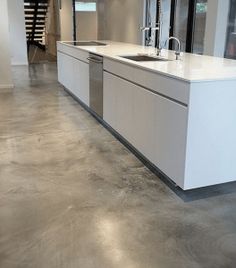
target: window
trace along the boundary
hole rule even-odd
[[[207,11],[207,3],[201,2],[197,2],[196,7],[196,13],[206,13]]]
[[[226,46],[225,57],[231,59],[236,59],[236,0],[231,0],[230,3],[230,8],[228,22],[228,28],[227,33]]]
[[[184,51],[199,54],[203,54],[204,49],[205,27],[206,23],[207,5],[207,0],[191,0],[193,1],[185,0],[171,0],[171,25],[170,34],[180,39],[182,46],[182,51]],[[171,49],[176,49],[175,44],[171,43],[170,46]]]
[[[86,2],[78,1],[76,2],[75,3],[75,11],[84,12],[96,12],[96,2]]]
[[[187,38],[188,26],[188,16],[189,4],[189,0],[178,0],[174,2],[175,4],[173,21],[173,25],[170,26],[173,27],[173,34],[171,34],[179,39],[181,43],[181,47],[182,51],[186,51]],[[171,48],[176,49],[176,43],[170,43],[172,44]]]
[[[198,54],[203,54],[204,50],[205,29],[206,24],[207,8],[207,0],[197,0],[196,3],[196,9],[194,19],[193,29],[192,44],[192,52]]]

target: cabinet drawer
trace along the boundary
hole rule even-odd
[[[104,70],[116,75],[129,81],[152,90],[157,93],[162,94],[172,99],[185,104],[188,105],[189,101],[190,84],[186,82],[182,81],[169,77],[163,75],[139,68],[135,66],[132,66],[126,63],[123,63],[105,58],[104,61]]]
[[[73,79],[74,79],[73,75],[74,59],[62,53],[58,52],[57,58],[58,74],[58,81],[66,88],[71,91],[73,91]]]
[[[59,43],[57,43],[57,51],[63,53],[80,60],[88,63],[88,62],[87,58],[89,57],[89,53],[85,51],[78,49],[80,48],[75,48],[71,46],[66,45]]]
[[[58,79],[60,83],[84,103],[88,106],[89,106],[89,67],[88,63],[86,63],[75,58],[60,52],[58,52]]]

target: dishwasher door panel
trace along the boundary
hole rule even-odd
[[[96,56],[94,55],[90,55],[89,60],[90,90],[90,107],[96,114],[102,118],[103,116],[103,61],[102,57]]]

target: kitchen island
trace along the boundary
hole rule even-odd
[[[111,131],[120,135],[125,142],[129,144],[144,158],[182,189],[187,190],[236,180],[236,61],[219,58],[183,53],[180,60],[176,61],[174,51],[163,50],[161,58],[169,60],[165,61],[138,62],[122,57],[128,55],[155,55],[155,49],[131,44],[106,41],[102,41],[107,46],[74,46],[73,43],[61,42],[57,43],[58,55],[58,78],[60,83],[77,99],[89,109],[90,104],[89,83],[89,55],[98,55],[103,57],[103,116],[101,120],[110,127]]]

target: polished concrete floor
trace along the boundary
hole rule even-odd
[[[0,268],[152,268],[201,268],[236,267],[236,191],[222,192],[215,195],[186,201],[181,198],[152,173],[75,101],[69,96],[57,82],[56,67],[53,63],[43,65],[32,65],[29,69],[25,67],[14,67],[15,89],[0,90]]]
[[[32,64],[43,63],[56,62],[56,57],[48,53],[46,48],[46,51],[44,51],[36,46],[34,45],[30,45],[29,50],[29,54],[28,61]]]

